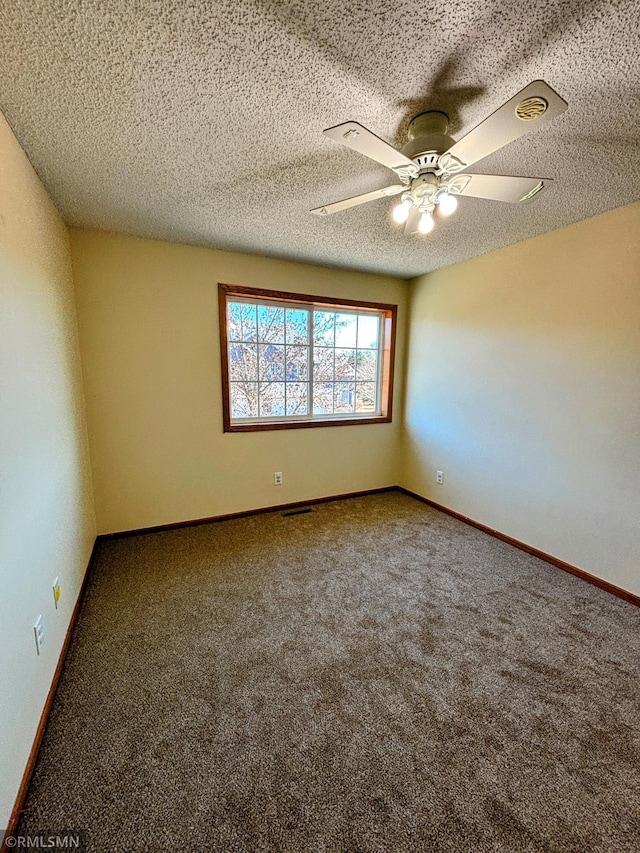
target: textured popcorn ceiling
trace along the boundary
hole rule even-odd
[[[0,5],[0,107],[69,224],[318,263],[411,277],[550,230],[639,198],[640,20],[638,0],[530,0],[526,3],[456,0],[142,0],[13,0]],[[353,118],[399,147],[404,144],[407,122],[418,112],[434,107],[451,115],[453,137],[459,138],[531,80],[543,78],[570,103],[563,116],[476,164],[470,171],[556,178],[556,183],[529,204],[510,205],[470,198],[461,199],[457,213],[425,237],[408,238],[389,219],[393,200],[383,199],[322,219],[308,213],[310,208],[396,182],[393,172],[324,138],[322,129]]]

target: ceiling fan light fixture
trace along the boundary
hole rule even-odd
[[[418,231],[424,235],[429,233],[433,230],[435,223],[431,211],[424,211],[422,215],[418,224]]]
[[[407,200],[403,200],[393,208],[392,215],[395,222],[399,224],[403,224],[407,221],[412,204]]]
[[[438,200],[439,210],[444,216],[448,216],[454,213],[458,205],[457,198],[448,192],[442,195]]]

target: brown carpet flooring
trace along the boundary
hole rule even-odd
[[[310,851],[314,853],[554,851],[637,853],[640,849],[640,610],[400,493],[389,493],[316,506],[313,513],[284,517],[277,513],[102,543],[64,671],[20,827],[22,831],[69,828],[84,830],[91,853],[146,851]]]

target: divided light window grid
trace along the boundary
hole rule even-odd
[[[316,425],[336,422],[390,419],[387,398],[389,394],[390,311],[339,304],[317,304],[318,297],[309,297],[309,303],[295,300],[296,294],[283,294],[287,299],[253,298],[228,285],[220,285],[221,323],[226,402],[225,411],[225,429]]]
[[[231,419],[296,417],[374,414],[378,412],[379,367],[378,346],[381,335],[381,315],[293,306],[243,301],[227,302],[228,353]]]

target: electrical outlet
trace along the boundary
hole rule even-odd
[[[275,472],[274,475],[274,484],[277,485],[282,485],[283,481],[283,477],[282,472]]]
[[[54,604],[56,609],[58,609],[58,604],[60,600],[61,594],[61,590],[59,580],[57,576],[53,583],[53,590]]]
[[[37,619],[33,626],[34,630],[35,639],[36,647],[37,654],[40,655],[42,646],[44,641],[44,628],[43,624],[42,615],[40,615]]]
[[[444,476],[444,472],[441,470],[437,470],[436,473],[436,483],[441,485],[443,484]]]

